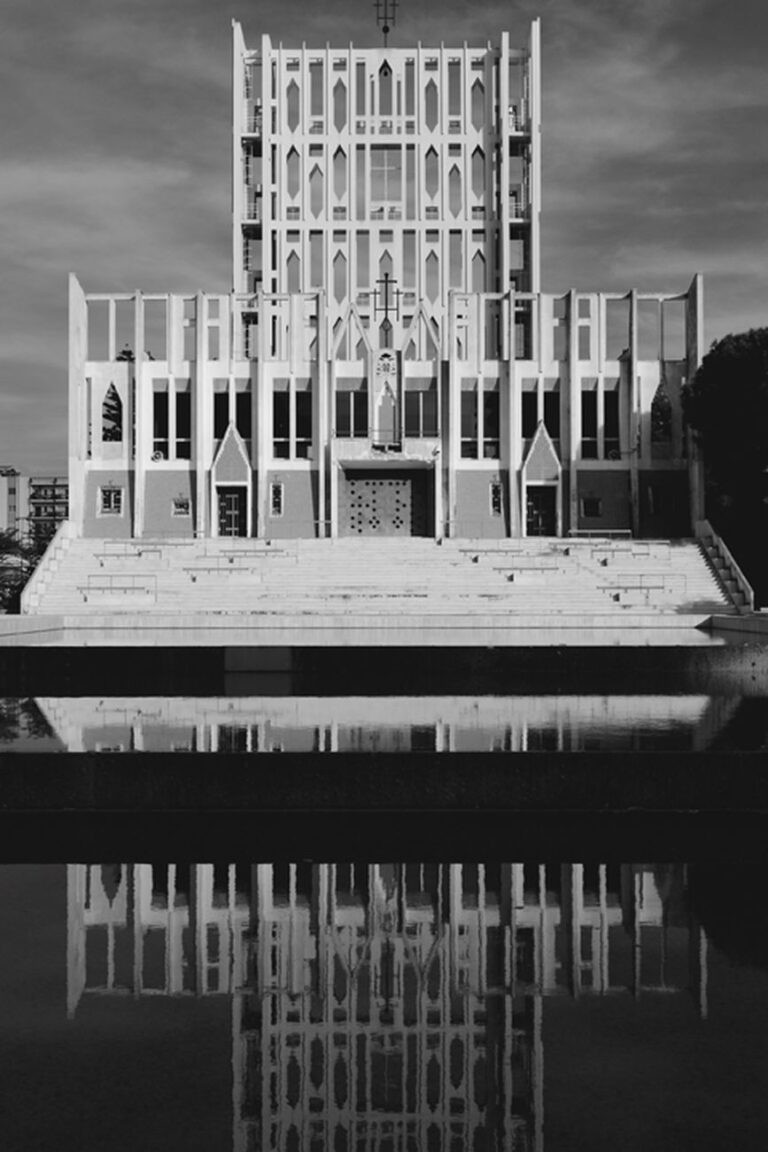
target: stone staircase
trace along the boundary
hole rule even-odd
[[[249,619],[366,618],[403,624],[429,617],[494,620],[550,620],[554,617],[608,618],[620,625],[632,615],[699,618],[739,611],[738,591],[727,586],[696,541],[609,539],[434,540],[411,538],[266,541],[236,538],[197,540],[124,540],[80,539],[63,532],[43,570],[24,595],[23,612],[41,615],[213,615],[248,614]]]

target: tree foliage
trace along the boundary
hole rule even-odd
[[[688,422],[695,432],[710,480],[721,493],[737,500],[751,492],[762,491],[762,477],[768,465],[768,328],[760,328],[736,335],[727,336],[713,345],[693,379],[683,388],[683,409]]]
[[[47,539],[33,537],[30,541],[24,540],[15,532],[3,529],[0,533],[0,612],[19,612],[20,594],[41,558],[47,544]]]
[[[765,558],[765,540],[768,535],[768,328],[759,328],[740,334],[727,336],[713,345],[693,379],[683,388],[682,397],[684,414],[696,437],[704,463],[706,478],[706,513],[715,528],[726,540],[754,587],[760,602],[768,603],[768,565]]]

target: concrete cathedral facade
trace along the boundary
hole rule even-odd
[[[282,48],[263,36],[258,50],[247,49],[239,24],[233,25],[233,290],[230,294],[85,294],[73,276],[70,283],[70,516],[77,534],[96,537],[251,536],[263,538],[386,535],[479,537],[561,536],[580,531],[630,531],[636,535],[685,535],[691,526],[688,446],[680,408],[680,386],[697,368],[702,352],[701,279],[677,296],[575,292],[549,296],[540,291],[540,66],[538,22],[532,23],[527,48],[512,49],[507,35],[481,48]]]

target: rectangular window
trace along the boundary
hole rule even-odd
[[[187,391],[176,391],[175,398],[176,433],[175,450],[176,459],[191,459],[191,393]]]
[[[620,451],[619,413],[619,395],[618,390],[606,390],[604,394],[604,448],[606,458],[618,458]]]
[[[483,459],[498,459],[500,455],[500,394],[498,390],[489,391],[484,389],[483,398]]]
[[[461,458],[476,459],[478,455],[478,448],[477,437],[478,413],[477,392],[475,387],[470,390],[462,390],[461,397]]]
[[[172,499],[172,517],[188,517],[191,513],[191,503],[189,497],[178,496]]]
[[[585,518],[600,518],[602,515],[602,503],[601,499],[594,497],[583,497],[581,500],[581,516]]]
[[[438,427],[437,388],[435,380],[423,381],[412,380],[406,384],[405,403],[405,437],[435,437],[439,434]]]
[[[273,396],[273,454],[275,458],[286,459],[290,458],[290,395],[287,391],[274,391]]]
[[[251,438],[251,429],[252,407],[251,393],[248,389],[247,391],[237,391],[235,398],[236,404],[235,423],[237,431],[244,441],[250,442]]]
[[[167,390],[153,392],[153,460],[169,459],[169,399]]]
[[[270,483],[269,504],[271,517],[278,518],[283,516],[284,508],[284,484],[279,482]]]
[[[99,514],[121,516],[123,513],[123,489],[119,487],[104,487],[99,489]]]
[[[559,391],[545,391],[543,396],[544,406],[544,423],[548,433],[553,440],[558,440],[560,436],[560,395]]]
[[[295,453],[297,458],[309,458],[312,442],[312,391],[306,391],[297,391],[295,395],[296,405],[296,422]]]
[[[367,389],[358,390],[338,390],[336,394],[336,436],[343,438],[366,438],[368,434],[368,400]]]
[[[348,438],[351,436],[352,420],[352,399],[354,394],[346,391],[337,391],[336,398],[335,428],[337,437]]]
[[[582,391],[581,398],[581,431],[582,435],[581,446],[581,459],[597,459],[598,453],[597,431],[598,427],[597,412],[597,393],[593,391]]]
[[[535,434],[538,423],[538,396],[537,391],[523,391],[521,395],[522,406],[521,409],[521,431],[523,439],[531,439]]]
[[[228,391],[215,391],[213,398],[214,407],[213,420],[214,427],[213,429],[214,437],[217,441],[223,439],[229,423],[229,396]]]

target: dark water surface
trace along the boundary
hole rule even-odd
[[[485,1152],[724,1152],[764,1152],[768,1145],[768,824],[760,804],[729,812],[718,791],[738,769],[741,788],[762,771],[768,724],[764,654],[727,652],[711,665],[698,653],[564,653],[507,662],[493,653],[451,665],[429,653],[379,665],[369,652],[342,659],[336,676],[327,662],[264,673],[191,651],[189,664],[161,656],[136,677],[110,653],[60,653],[59,666],[23,653],[5,667],[0,708],[0,770],[8,769],[0,825],[0,1131],[0,1152]],[[263,773],[285,777],[293,761],[306,762],[296,778],[321,791],[345,766],[377,778],[386,801],[368,812],[295,810],[194,811],[187,821],[157,804],[162,776],[212,775],[228,793],[238,762],[267,751],[289,755],[258,761]],[[477,784],[508,764],[492,753],[510,753],[510,772],[550,773],[556,809],[478,810]],[[565,810],[565,784],[594,775],[601,759],[604,786],[646,770],[667,810],[620,811],[595,794]],[[392,780],[450,774],[460,773],[472,802],[445,812],[397,805]],[[114,813],[111,783],[106,806],[71,813],[70,783],[88,800],[109,768],[118,793],[141,773],[149,778],[142,806]],[[717,771],[707,813],[672,811],[666,773],[681,764],[677,789]],[[35,772],[51,788],[52,811],[22,805]]]
[[[754,864],[544,863],[292,863],[285,859],[273,863],[33,865],[0,867],[3,942],[0,960],[0,1146],[6,1152],[144,1152],[277,1149],[338,1150],[601,1150],[765,1149],[768,1132],[768,963],[764,868]]]

